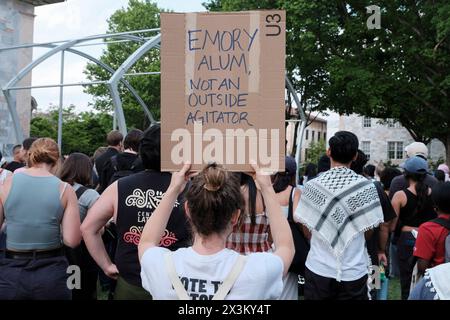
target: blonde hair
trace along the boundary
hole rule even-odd
[[[49,138],[40,138],[33,142],[28,152],[28,164],[30,168],[40,163],[45,163],[54,166],[58,163],[60,156],[59,149],[57,143],[53,139]]]

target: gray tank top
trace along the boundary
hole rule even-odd
[[[13,177],[11,188],[5,203],[4,209],[5,215],[5,221],[7,225],[7,236],[6,243],[7,249],[14,250],[46,250],[61,247],[62,244],[60,226],[64,211],[60,199],[60,188],[61,180],[53,176],[47,177],[37,177],[28,175],[24,173],[16,173]]]

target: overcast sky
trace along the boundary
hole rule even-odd
[[[67,0],[66,2],[38,7],[35,10],[34,42],[47,42],[70,39],[105,33],[107,29],[107,20],[116,10],[127,6],[128,0]],[[32,77],[34,85],[59,83],[60,75],[60,55],[56,55],[34,69]],[[71,54],[65,54],[65,83],[87,82],[82,72],[87,61]],[[206,11],[201,4],[206,0],[156,0],[159,7],[179,12],[189,12]],[[91,96],[84,94],[82,87],[64,87],[64,105],[74,104],[80,110],[88,110],[87,103],[92,100]],[[36,98],[40,110],[46,110],[50,104],[58,105],[59,101],[59,88],[48,88],[44,89],[32,89],[32,95]],[[95,56],[100,57],[103,46],[86,47],[76,48]],[[46,49],[35,49],[33,54],[35,59],[47,51]]]

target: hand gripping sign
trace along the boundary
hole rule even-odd
[[[250,160],[256,160],[261,168],[271,172],[284,171],[285,141],[285,80],[285,11],[250,11],[246,12],[214,13],[161,13],[162,38],[161,43],[161,96],[162,154],[161,167],[162,171],[174,171],[180,169],[183,162],[188,161],[192,164],[194,170],[198,170],[205,164],[213,161],[222,164],[228,169],[234,171],[251,171]]]

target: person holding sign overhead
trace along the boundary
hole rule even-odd
[[[267,213],[270,219],[273,239],[276,248],[273,253],[253,253],[245,257],[236,252],[225,248],[226,240],[239,218],[243,201],[239,181],[236,174],[226,171],[222,166],[212,163],[203,168],[193,179],[186,195],[185,209],[194,233],[194,241],[191,247],[180,249],[174,252],[157,246],[163,233],[178,195],[184,190],[190,176],[191,164],[185,164],[182,170],[173,174],[170,185],[161,202],[146,224],[141,237],[138,250],[141,267],[142,286],[150,292],[154,299],[190,299],[194,300],[229,299],[275,299],[280,296],[283,288],[282,278],[287,272],[294,254],[293,240],[288,224],[276,199],[269,175],[262,174],[258,166],[252,165],[255,171],[254,178],[260,187],[262,195],[267,203]]]

